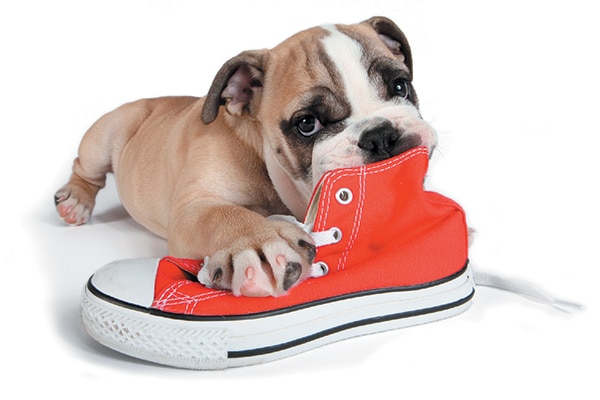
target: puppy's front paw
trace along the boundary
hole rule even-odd
[[[198,275],[199,281],[208,287],[231,290],[237,296],[263,297],[268,296],[278,296],[283,294],[300,281],[309,276],[316,252],[316,248],[312,239],[306,232],[290,223],[282,221],[270,221],[249,235],[240,237],[229,248],[218,251],[208,259]]]

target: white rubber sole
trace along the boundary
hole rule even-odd
[[[183,368],[209,370],[258,364],[284,358],[327,344],[352,337],[406,327],[447,318],[463,312],[469,307],[475,291],[472,271],[468,266],[458,274],[438,283],[416,288],[392,288],[347,295],[286,309],[257,314],[222,317],[198,317],[166,313],[121,302],[99,291],[89,282],[82,295],[81,306],[84,324],[89,334],[103,345],[130,356],[160,364]]]

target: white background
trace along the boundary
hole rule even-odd
[[[565,1],[311,1],[191,1],[4,1],[0,7],[0,158],[2,223],[0,296],[1,398],[19,398],[150,398],[187,396],[199,399],[228,398],[377,398],[535,398],[598,399],[600,394],[597,384],[599,349],[599,211],[598,43],[597,12],[593,2]],[[87,227],[65,227],[54,213],[52,193],[66,180],[82,134],[100,115],[129,100],[160,95],[204,95],[220,64],[244,49],[271,47],[301,29],[328,22],[354,23],[379,14],[392,18],[405,31],[413,47],[416,85],[423,115],[440,131],[440,146],[430,166],[429,186],[462,203],[478,236],[470,254],[473,262],[486,269],[531,280],[557,294],[586,304],[585,312],[570,315],[494,289],[481,288],[470,311],[451,320],[345,341],[270,364],[217,372],[202,372],[171,369],[134,360],[98,346],[84,332],[79,315],[79,296],[88,276],[105,263],[122,258],[163,255],[167,247],[128,218],[118,202],[112,184],[101,194],[94,219]]]

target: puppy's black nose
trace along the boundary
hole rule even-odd
[[[374,162],[389,158],[394,155],[393,151],[401,137],[399,133],[391,124],[387,123],[371,128],[363,132],[357,146],[365,152],[369,162]]]
[[[364,151],[365,162],[370,163],[381,161],[397,155],[420,144],[419,138],[413,135],[404,135],[400,132],[390,123],[385,123],[369,129],[363,132],[357,146]]]

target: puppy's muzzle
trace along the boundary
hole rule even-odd
[[[362,150],[364,159],[366,163],[371,163],[376,162],[390,158],[410,149],[423,144],[419,135],[400,131],[394,127],[392,123],[387,121],[368,129],[362,133],[357,146]]]

